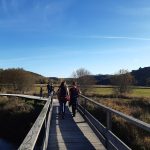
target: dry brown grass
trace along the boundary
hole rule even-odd
[[[111,108],[119,111],[130,116],[132,116],[145,122],[150,123],[150,100],[147,98],[141,99],[131,99],[111,98],[103,98],[95,97],[95,101],[96,101],[102,104]],[[140,129],[135,126],[128,123],[124,120],[114,115],[112,116],[113,124],[113,128],[112,128],[115,134],[121,139],[130,147],[133,149],[138,150],[146,150],[150,149],[150,134],[141,129]],[[106,117],[105,113],[102,112],[104,111],[98,110],[99,109],[93,107],[93,105],[89,105],[90,109],[90,110],[100,121],[104,121],[104,126],[106,123]],[[104,117],[105,115],[105,119]]]
[[[6,111],[10,112],[11,110],[11,113],[23,113],[27,112],[25,113],[31,112],[34,108],[33,106],[26,103],[22,100],[17,99],[19,98],[10,97],[12,98],[2,97],[0,99],[0,105],[2,105],[4,106],[0,108],[0,111]]]
[[[27,102],[23,99],[12,97],[0,97],[0,134],[0,138],[5,139],[13,143],[18,147],[21,143],[24,138],[32,126],[34,122],[39,114],[43,106],[44,105],[38,104],[35,106],[32,100]]]

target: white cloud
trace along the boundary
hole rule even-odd
[[[82,36],[79,38],[87,38],[100,39],[120,39],[133,40],[137,40],[146,41],[150,41],[150,38],[134,37],[120,36]]]
[[[150,7],[127,7],[129,8],[125,7],[120,7],[117,9],[115,10],[120,13],[120,14],[132,16],[150,16]]]
[[[3,9],[0,9],[0,13],[4,15],[2,16],[4,17],[0,18],[0,27],[5,28],[12,28],[13,30],[30,31],[42,31],[40,30],[48,31],[48,32],[55,29],[64,20],[66,10],[72,5],[72,2],[68,1],[68,0],[64,2],[65,1],[54,2],[56,1],[49,1],[43,0],[45,1],[37,0],[28,1],[29,4],[27,6],[27,1],[21,0],[12,0],[8,1],[4,0],[1,0],[1,5],[3,6],[0,6]]]

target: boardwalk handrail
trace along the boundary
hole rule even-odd
[[[87,100],[100,107],[103,109],[104,109],[109,112],[118,116],[126,120],[126,121],[131,123],[149,132],[150,132],[150,124],[147,123],[142,121],[130,116],[118,111],[104,105],[94,101],[94,100],[91,99],[85,96],[81,95],[80,94],[81,97]]]
[[[49,98],[44,106],[42,110],[32,127],[28,133],[24,140],[20,146],[18,150],[33,150],[35,147],[35,145],[37,141],[39,135],[43,125],[46,127],[44,127],[45,129],[45,133],[43,142],[42,149],[46,149],[47,147],[47,145],[44,145],[48,142],[44,140],[48,140],[47,133],[48,132],[46,132],[49,127],[48,126],[49,124],[52,111],[52,107],[53,103],[51,103],[51,97],[49,97]]]
[[[44,135],[43,142],[40,149],[46,150],[48,142],[48,134],[50,123],[51,116],[52,112],[53,105],[52,94],[51,95],[49,98],[45,98],[36,96],[29,95],[17,94],[4,94],[0,93],[0,96],[6,96],[19,97],[27,99],[35,100],[46,101],[46,102],[38,117],[30,130],[27,135],[18,149],[21,150],[32,150],[34,149],[38,138],[43,126],[44,126]]]
[[[110,146],[111,147],[110,149],[112,149],[112,148],[110,145],[109,140],[113,145],[115,147],[114,145],[117,144],[116,149],[118,148],[125,149],[130,149],[129,147],[125,145],[122,141],[111,132],[112,117],[112,113],[113,114],[122,118],[128,122],[146,131],[150,132],[150,124],[144,122],[133,117],[127,115],[123,113],[108,107],[93,100],[85,96],[80,94],[80,97],[84,99],[84,106],[79,105],[79,109],[81,109],[83,113],[92,125],[93,126],[101,133],[104,138],[104,141],[101,137],[99,138],[103,140],[103,144],[108,148],[108,150]],[[106,111],[107,115],[107,126],[105,127],[94,117],[86,110],[87,101],[88,101],[101,108],[105,111]],[[109,142],[109,146],[108,144]]]
[[[27,99],[38,100],[47,101],[47,98],[45,98],[37,96],[30,95],[20,94],[10,94],[0,93],[0,96],[10,96],[23,98]]]

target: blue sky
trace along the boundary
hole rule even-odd
[[[114,74],[120,69],[128,69],[129,71],[143,67],[150,66],[150,1],[148,0],[112,0],[114,1],[106,0],[0,0],[0,68],[6,69],[7,68],[14,68],[19,67],[47,76],[67,77],[71,76],[72,72],[81,67],[87,69],[93,74]]]

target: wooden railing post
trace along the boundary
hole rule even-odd
[[[107,127],[106,125],[107,129],[106,138],[106,148],[109,149],[109,134],[108,133],[110,129],[111,131],[112,123],[111,116],[111,112],[107,111],[106,110],[107,115],[106,113],[107,118],[106,116]]]
[[[38,100],[34,100],[34,106],[36,106],[38,102],[36,101]]]
[[[107,130],[111,130],[112,126],[112,123],[111,112],[107,111]]]
[[[86,98],[84,98],[84,116],[86,112],[87,102]]]

